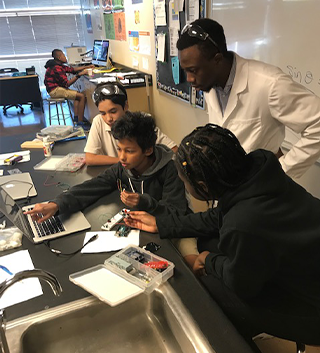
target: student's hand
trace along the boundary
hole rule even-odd
[[[205,271],[205,262],[207,255],[211,252],[207,251],[203,251],[205,252],[200,253],[195,261],[193,266],[193,270],[194,274],[198,276],[202,276],[206,274]]]
[[[124,190],[124,191],[121,192],[120,196],[121,200],[124,204],[130,208],[132,208],[138,206],[140,199],[140,194],[136,193],[129,192]]]
[[[146,212],[142,211],[130,211],[129,216],[129,217],[124,219],[124,222],[129,226],[135,228],[140,229],[147,232],[153,233],[157,233],[158,229],[156,223],[156,218]]]
[[[58,210],[58,206],[57,204],[53,202],[49,202],[49,203],[37,203],[31,211],[24,212],[24,214],[30,214],[33,220],[38,221],[36,222],[41,223],[46,220],[53,216]]]
[[[77,74],[78,76],[82,76],[87,74],[87,70],[85,69],[79,72],[77,72]]]
[[[85,69],[93,68],[91,69],[95,68],[95,65],[94,64],[90,64],[92,65],[85,66]]]

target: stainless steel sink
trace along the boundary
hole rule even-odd
[[[129,352],[150,353],[162,353],[215,352],[209,344],[171,286],[167,282],[149,295],[142,294],[115,307],[111,307],[92,296],[28,316],[7,323],[6,332],[10,353],[65,353],[107,353],[125,353]]]

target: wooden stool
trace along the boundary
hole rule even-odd
[[[69,100],[64,98],[52,98],[50,97],[46,100],[48,101],[49,111],[49,125],[51,125],[51,119],[57,117],[57,119],[60,126],[60,121],[59,108],[58,103],[60,106],[60,107],[63,119],[64,125],[66,125],[65,114],[64,115],[63,104],[66,103],[67,103],[69,111],[69,114],[72,121],[73,123],[73,118],[70,105]],[[51,105],[55,105],[56,109],[56,114],[52,116],[51,113]]]

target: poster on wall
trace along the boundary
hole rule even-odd
[[[117,11],[121,10],[124,11],[124,0],[112,0],[112,9],[113,11]]]
[[[130,31],[128,32],[129,36],[129,47],[130,51],[137,52],[139,52],[139,32],[137,31]]]
[[[96,29],[99,31],[102,31],[102,27],[101,18],[100,11],[96,11],[95,16]]]
[[[151,45],[150,32],[146,31],[139,31],[139,53],[142,54],[147,55],[151,55]]]
[[[102,0],[102,6],[104,10],[105,11],[109,12],[112,11],[112,0]]]
[[[106,39],[115,39],[115,34],[114,21],[114,17],[112,13],[108,14],[104,14],[105,31]]]
[[[91,15],[90,13],[86,13],[85,16],[85,18],[87,30],[88,33],[93,33],[92,24]]]
[[[125,17],[125,13],[123,12],[117,12],[113,14],[114,18],[114,25],[115,39],[117,40],[124,41],[126,40],[126,36]]]
[[[148,55],[151,55],[151,41],[150,32],[146,31],[128,31],[129,37],[129,50],[140,54]]]

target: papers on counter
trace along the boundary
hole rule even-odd
[[[120,250],[131,244],[139,246],[139,238],[140,230],[131,230],[127,237],[119,237],[115,236],[115,231],[87,232],[84,240],[84,244],[93,236],[98,233],[98,238],[84,247],[81,251],[81,253],[94,253],[114,251]]]
[[[16,283],[7,289],[0,300],[0,307],[3,308],[25,301],[43,294],[42,288],[38,279],[36,278],[29,278]],[[14,274],[21,271],[35,269],[30,256],[28,250],[23,250],[4,256],[0,257],[0,265],[5,266],[8,270]],[[10,275],[4,270],[0,268],[0,282],[6,281],[5,280],[12,275]]]

